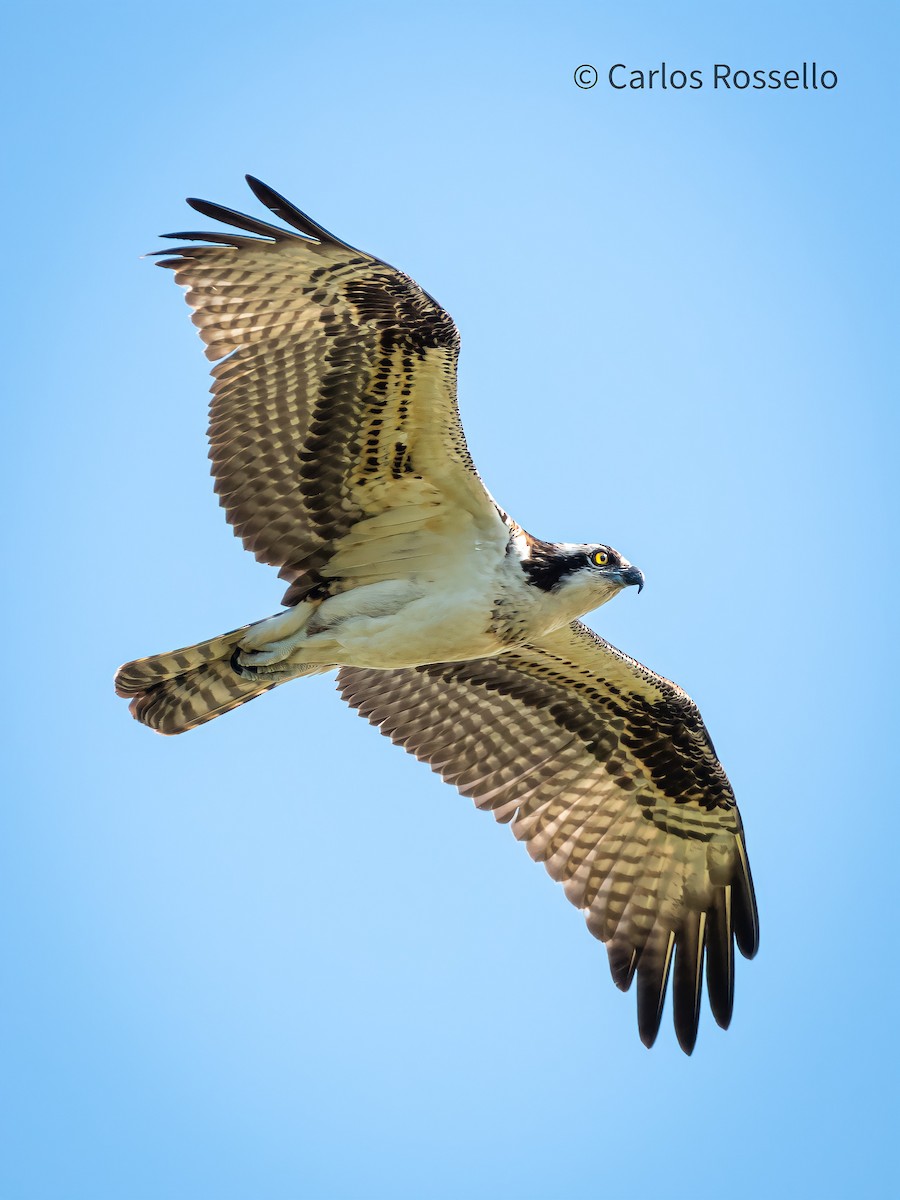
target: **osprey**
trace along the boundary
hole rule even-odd
[[[116,688],[138,720],[165,735],[190,730],[288,680],[338,669],[338,691],[353,708],[511,829],[585,914],[590,932],[606,943],[614,982],[625,991],[636,975],[639,1033],[647,1047],[656,1039],[671,969],[675,1028],[681,1047],[690,1054],[697,1035],[704,961],[710,1007],[717,1022],[727,1028],[733,1011],[734,943],[749,958],[758,950],[758,918],[742,828],[733,793],[697,708],[683,690],[608,644],[576,619],[644,580],[641,572],[608,544],[549,543],[530,536],[489,496],[469,456],[456,404],[457,329],[448,314],[408,276],[336,238],[263,183],[248,176],[252,191],[290,230],[198,199],[187,201],[198,212],[243,232],[166,234],[182,242],[157,264],[175,270],[214,366],[209,432],[215,489],[242,544],[289,582],[281,613],[200,644],[126,664],[116,673]]]

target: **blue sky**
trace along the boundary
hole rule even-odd
[[[4,321],[10,334],[6,459],[7,779],[0,890],[4,1078],[0,1191],[11,1198],[356,1200],[478,1197],[887,1195],[896,1186],[889,1123],[896,1082],[895,590],[897,422],[887,348],[896,340],[896,12],[890,4],[359,4],[243,6],[206,3],[45,7],[8,18]],[[580,917],[510,835],[342,706],[328,677],[296,683],[181,739],[160,739],[130,720],[110,681],[119,661],[191,642],[275,611],[282,586],[233,539],[214,498],[205,456],[206,361],[172,278],[140,258],[164,231],[194,227],[186,194],[256,211],[242,174],[262,177],[339,235],[408,271],[450,310],[462,332],[460,402],[471,449],[494,495],[540,537],[611,542],[644,570],[648,584],[588,618],[604,636],[683,685],[699,703],[741,802],[762,917],[760,957],[738,964],[735,1021],[723,1034],[705,1010],[693,1059],[679,1053],[668,1016],[652,1053],[637,1040],[633,995],[620,996]],[[786,70],[814,60],[839,74],[833,91],[713,91],[712,65]],[[702,70],[702,90],[618,92],[604,84],[608,66],[660,67]],[[572,72],[594,63],[601,83],[579,91]]]

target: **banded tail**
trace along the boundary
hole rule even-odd
[[[133,661],[120,667],[115,676],[115,687],[117,695],[131,699],[130,710],[135,719],[162,734],[173,735],[187,731],[229,711],[287,681],[284,677],[262,681],[244,678],[232,667],[232,660],[240,642],[252,626],[248,625],[224,635],[171,652]],[[324,672],[333,668],[316,664],[301,665],[289,678]]]

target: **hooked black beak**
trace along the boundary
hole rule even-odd
[[[644,584],[644,575],[636,566],[628,566],[626,569],[620,572],[620,577],[624,585],[637,585],[639,594],[643,588]]]

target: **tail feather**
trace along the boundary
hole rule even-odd
[[[224,635],[177,650],[136,660],[120,667],[115,676],[115,688],[117,695],[124,697],[136,696],[149,686],[177,678],[200,666],[216,662],[223,659],[229,660],[234,650],[251,626],[246,625]]]
[[[250,625],[226,634],[176,651],[130,662],[121,667],[114,678],[117,695],[131,699],[130,710],[135,719],[163,734],[174,735],[194,728],[272,689],[287,678],[259,680],[244,677],[233,668],[232,657]],[[316,664],[299,666],[289,678],[326,671],[333,668]]]

